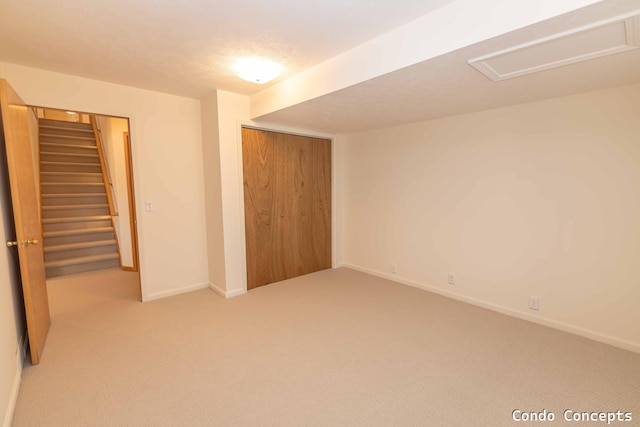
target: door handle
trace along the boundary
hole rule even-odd
[[[22,247],[26,247],[30,245],[36,245],[39,243],[38,239],[30,239],[26,240],[8,241],[6,243],[7,247],[15,247],[13,246]]]

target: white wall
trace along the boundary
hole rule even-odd
[[[524,318],[640,352],[640,262],[640,84],[460,116],[354,134],[345,135],[344,160],[344,260],[345,264]],[[540,297],[540,311],[528,310],[528,296]],[[457,273],[457,285],[447,285],[447,272]],[[390,274],[390,263],[397,263],[397,274]]]
[[[130,118],[133,169],[136,194],[142,288],[143,299],[147,300],[207,286],[208,282],[206,249],[200,104],[197,100],[15,65],[3,62],[0,67],[4,76],[28,104],[40,106]],[[145,212],[144,201],[153,201],[154,212]]]
[[[220,290],[224,291],[225,296],[229,297],[246,292],[246,283],[245,262],[243,254],[244,234],[243,185],[241,179],[241,124],[249,118],[249,97],[219,90],[217,94],[217,102],[220,166],[221,186],[221,202],[223,222],[225,269],[225,285]]]
[[[113,195],[117,209],[118,215],[114,217],[114,221],[115,231],[118,239],[121,262],[122,267],[133,267],[133,257],[130,224],[127,173],[124,139],[123,134],[129,131],[127,119],[103,116],[96,116],[100,126],[107,166],[109,170],[109,176],[111,180]]]
[[[207,223],[207,235],[209,286],[221,294],[226,296],[226,275],[224,241],[224,225],[222,213],[222,194],[219,131],[218,122],[218,106],[217,91],[201,99],[203,151],[203,162],[205,186],[205,203]]]
[[[3,248],[0,257],[0,418],[4,420],[2,426],[9,426],[15,403],[20,382],[21,370],[21,354],[18,347],[19,337],[25,335],[25,330],[20,318],[23,314],[20,309],[21,299],[19,294],[20,284],[17,271],[9,249]],[[6,203],[7,194],[2,191],[2,215],[3,227],[0,227],[0,240],[4,245],[5,241],[15,239],[15,230],[9,230],[7,216],[9,207]],[[4,175],[0,179],[2,185],[4,186]],[[0,147],[4,150],[4,146]]]

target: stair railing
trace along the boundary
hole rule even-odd
[[[104,146],[98,120],[96,119],[95,115],[89,115],[90,121],[92,125],[102,172],[110,215],[113,217],[118,215],[117,205],[113,193],[114,193],[112,181],[106,159]]]

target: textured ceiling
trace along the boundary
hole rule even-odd
[[[640,13],[640,1],[623,1],[604,2],[446,54],[441,56],[349,87],[263,116],[257,119],[298,127],[321,130],[327,132],[354,132],[438,118],[612,87],[640,83],[640,49],[497,82],[493,82],[467,63],[471,59],[623,14]]]
[[[52,3],[45,0],[0,0],[0,61],[13,63],[136,87],[198,98],[216,89],[251,95],[271,86],[271,91],[293,80],[288,78],[338,55],[349,55],[358,46],[385,33],[390,34],[399,27],[432,12],[456,7],[463,16],[474,2],[458,0],[380,0],[364,2],[359,0],[210,0],[206,1],[156,0],[89,2],[80,0]],[[351,132],[401,124],[640,82],[640,49],[494,83],[467,64],[468,60],[625,13],[640,11],[640,0],[605,0],[560,16],[445,53],[435,57],[266,114],[255,119],[328,132]],[[283,76],[266,85],[258,85],[240,80],[230,67],[238,57],[258,55],[281,61],[287,67]],[[413,52],[423,40],[409,39],[396,48],[404,54]],[[498,14],[509,8],[494,0],[492,13]]]
[[[230,67],[238,57],[258,55],[280,61],[287,69],[275,83],[444,5],[453,0],[378,0],[374,1],[346,0],[215,0],[201,1],[179,0],[117,0],[88,2],[83,0],[68,0],[61,2],[46,0],[1,0],[0,5],[0,60],[94,79],[198,98],[215,88],[245,94],[252,94],[266,87],[240,80]]]

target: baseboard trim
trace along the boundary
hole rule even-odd
[[[17,401],[18,394],[20,389],[21,382],[22,364],[22,349],[18,349],[16,353],[16,371],[12,388],[3,423],[3,427],[10,427],[13,417]]]
[[[142,300],[143,302],[147,302],[168,297],[177,295],[201,289],[205,289],[209,286],[208,283],[203,283],[199,284],[191,285],[180,288],[150,294],[143,297]]]
[[[417,288],[497,312],[503,314],[580,336],[599,342],[637,353],[640,353],[640,343],[636,343],[582,328],[576,326],[520,311],[496,304],[474,298],[425,284],[382,272],[348,263],[340,263],[340,267],[344,267],[359,271],[409,286]]]
[[[225,291],[216,285],[212,283],[209,283],[209,288],[221,296],[226,299],[232,298],[246,293],[246,290],[241,290]]]

